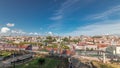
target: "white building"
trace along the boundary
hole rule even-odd
[[[85,48],[91,50],[97,50],[97,45],[86,45]]]
[[[116,55],[120,55],[120,46],[116,45],[110,45],[112,46],[108,46],[106,49],[106,51],[112,54]]]
[[[78,50],[97,50],[97,45],[91,44],[85,44],[83,45],[77,45],[76,48]]]

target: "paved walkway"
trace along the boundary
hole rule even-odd
[[[74,59],[73,57],[72,62],[74,66],[73,68],[90,68],[90,66],[86,63],[84,63],[78,60],[79,59]]]
[[[86,62],[78,60],[81,59],[81,56],[75,55],[73,56],[72,56],[71,60],[74,66],[73,68],[93,68],[91,62],[89,61],[84,61]]]
[[[73,57],[80,59],[86,59],[90,61],[102,61],[103,59],[103,57],[94,57],[86,56],[74,55]],[[110,58],[106,58],[106,62],[110,61]]]
[[[7,59],[9,60],[1,61],[0,64],[0,68],[2,67],[2,68],[6,67],[11,66],[11,62],[16,61],[19,59],[22,60],[28,58],[32,56],[32,54],[25,54],[27,55],[18,56],[13,59],[14,58]]]

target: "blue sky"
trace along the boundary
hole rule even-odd
[[[114,34],[120,34],[120,11],[120,0],[79,0],[0,0],[0,24],[1,34],[15,33],[32,34],[39,35],[37,34],[43,35],[48,34],[67,35],[95,35]]]

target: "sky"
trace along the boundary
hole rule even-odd
[[[70,36],[89,35],[97,35],[120,34],[120,0],[0,0],[0,35],[6,35],[10,34],[17,35],[25,35],[23,34],[30,35],[43,35],[50,34],[66,36],[70,35]]]

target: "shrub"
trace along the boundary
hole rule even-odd
[[[39,64],[42,65],[45,63],[45,58],[39,58],[38,61]]]

